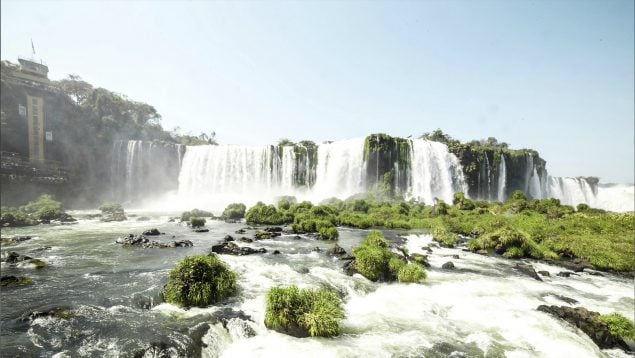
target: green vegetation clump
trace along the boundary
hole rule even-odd
[[[197,217],[190,217],[189,224],[192,228],[199,228],[205,226],[206,222],[206,220],[205,218]]]
[[[0,225],[3,227],[17,227],[37,225],[39,222],[31,217],[26,213],[16,208],[2,207],[0,210],[1,211],[0,220]]]
[[[77,221],[64,211],[61,202],[57,201],[50,195],[46,194],[40,196],[36,199],[19,208],[1,207],[0,226],[7,227],[16,227],[37,225],[39,222],[48,223],[53,220],[58,220],[62,222],[70,222]]]
[[[121,204],[115,203],[104,203],[98,208],[102,213],[102,221],[106,222],[117,221],[122,221],[127,220],[125,214],[124,209]]]
[[[339,233],[336,227],[330,226],[332,227],[321,227],[318,231],[319,234],[321,239],[326,240],[335,240],[339,237]]]
[[[191,217],[213,217],[213,214],[210,212],[201,210],[194,208],[196,209],[194,209],[190,211],[186,211],[181,214],[181,221],[184,222],[189,222]]]
[[[33,280],[29,277],[21,276],[18,277],[14,276],[3,276],[0,280],[0,287],[16,286],[20,286],[32,284]]]
[[[635,233],[635,217],[633,213],[613,213],[591,208],[580,207],[575,212],[570,206],[562,205],[556,199],[530,200],[520,191],[516,191],[503,203],[492,203],[484,201],[472,201],[474,208],[469,210],[470,204],[466,204],[465,196],[456,195],[451,206],[439,201],[433,206],[397,200],[387,200],[368,194],[354,196],[343,201],[332,200],[316,206],[308,202],[294,203],[287,209],[270,210],[277,216],[293,223],[292,227],[297,232],[316,232],[332,227],[344,226],[365,229],[381,228],[394,229],[419,229],[430,230],[435,240],[448,247],[455,246],[459,240],[459,235],[472,238],[468,243],[469,249],[493,251],[511,258],[530,258],[556,260],[566,260],[573,256],[587,261],[598,269],[620,271],[635,271],[635,258],[632,254],[633,237]]]
[[[163,291],[163,296],[166,302],[172,303],[180,306],[189,307],[193,306],[200,307],[204,307],[231,296],[235,294],[237,288],[236,283],[236,274],[231,271],[228,266],[215,255],[209,255],[207,256],[196,256],[186,257],[175,266],[169,273],[169,280]]]
[[[353,250],[353,256],[355,257],[354,266],[357,271],[362,275],[372,281],[393,281],[397,279],[400,272],[407,266],[405,259],[394,253],[388,249],[388,243],[379,231],[371,231],[358,247]],[[404,273],[404,279],[407,277],[408,273]],[[410,272],[411,268],[406,270]]]
[[[420,282],[426,278],[426,272],[424,267],[417,263],[410,263],[403,266],[398,270],[397,277],[399,282],[406,283],[415,283]]]
[[[233,203],[228,205],[225,209],[222,214],[222,218],[226,220],[234,220],[241,219],[245,216],[246,207],[244,204],[240,203]]]
[[[451,248],[455,246],[459,239],[458,234],[448,231],[444,226],[438,226],[433,229],[432,233],[433,239],[441,244],[441,246]]]
[[[606,323],[609,329],[610,333],[617,337],[625,339],[635,340],[635,326],[633,322],[627,318],[618,313],[611,313],[611,314],[600,315],[600,320],[605,323]]]
[[[248,224],[278,225],[285,224],[291,221],[290,217],[277,210],[275,206],[271,205],[267,205],[261,202],[259,202],[250,208],[246,213],[245,218]]]
[[[300,289],[294,285],[287,287],[273,287],[266,293],[266,301],[265,324],[267,328],[298,337],[314,336],[328,337],[338,335],[341,331],[340,322],[345,316],[341,301],[337,294],[325,289]]]

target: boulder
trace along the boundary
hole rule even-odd
[[[233,255],[237,256],[241,256],[261,253],[265,253],[268,251],[264,248],[255,249],[248,247],[241,247],[233,242],[224,242],[219,244],[213,245],[211,249],[213,253]]]
[[[343,267],[344,272],[349,276],[352,276],[358,272],[356,269],[355,261],[354,259],[346,262]]]
[[[142,233],[142,235],[147,236],[157,236],[161,234],[158,229],[154,228],[147,230]]]
[[[253,239],[245,237],[241,237],[239,240],[242,242],[249,243],[253,242]]]
[[[0,287],[17,286],[27,285],[33,283],[32,279],[28,277],[5,276],[4,276],[0,276]]]
[[[51,307],[47,307],[41,308],[35,311],[26,312],[19,317],[19,320],[25,322],[30,322],[38,318],[47,317],[51,317],[63,319],[68,319],[71,315],[71,311],[70,307]]]
[[[277,255],[282,253],[278,250],[274,250],[272,254]]]
[[[571,272],[564,271],[557,273],[557,276],[568,278],[573,273]]]
[[[601,349],[620,348],[628,350],[628,346],[624,340],[611,334],[608,327],[604,322],[600,320],[600,314],[597,312],[589,311],[585,308],[581,307],[554,306],[541,305],[536,309],[562,319],[578,328],[588,335]]]
[[[246,230],[244,229],[240,229],[234,232],[237,234],[245,234],[246,232]]]
[[[277,226],[273,226],[271,227],[267,227],[263,230],[270,233],[281,233],[283,231],[282,227]]]
[[[255,234],[255,239],[257,240],[261,240],[268,239],[272,238],[272,233],[264,231],[258,230]]]
[[[146,216],[143,216],[139,217],[135,220],[138,221],[149,221],[150,219],[150,218]]]
[[[209,232],[209,229],[205,229],[204,228],[200,229],[194,229],[193,231],[198,233],[202,233]]]
[[[514,267],[522,273],[535,279],[539,281],[543,281],[538,275],[531,264],[522,264],[518,264]]]
[[[327,255],[336,256],[341,256],[346,254],[346,251],[336,243],[331,248],[327,250]]]
[[[536,272],[542,276],[549,277],[550,277],[550,273],[547,271],[538,271]]]
[[[228,235],[227,235],[222,239],[226,242],[230,242],[235,240],[234,239],[232,236]]]
[[[445,263],[440,267],[443,269],[450,270],[455,269],[455,267],[452,261],[449,261]]]
[[[189,247],[193,246],[192,241],[188,240],[181,240],[164,243],[157,241],[152,241],[147,238],[143,235],[136,235],[130,234],[126,237],[121,237],[116,239],[115,243],[120,244],[124,246],[132,246],[146,248],[164,248],[185,247]]]

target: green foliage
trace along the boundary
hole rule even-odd
[[[278,142],[278,146],[293,146],[296,144],[290,140],[286,138],[281,138]]]
[[[163,296],[166,302],[172,303],[180,306],[189,307],[193,306],[200,307],[204,307],[236,294],[236,274],[231,271],[226,264],[215,255],[209,255],[207,256],[195,256],[187,257],[178,263],[175,268],[170,271],[169,276],[169,280],[163,291]]]
[[[30,214],[34,219],[39,220],[52,220],[59,219],[64,217],[64,212],[61,203],[57,201],[55,201],[51,195],[44,194],[39,197],[35,200],[28,203],[22,209],[25,213]]]
[[[287,287],[274,287],[267,292],[266,299],[265,324],[268,328],[297,336],[317,336],[328,337],[337,335],[341,332],[340,322],[345,316],[340,299],[336,294],[325,289],[299,289],[294,285]]]
[[[319,233],[321,239],[326,240],[335,240],[339,237],[339,233],[336,227],[332,226],[328,227],[322,227],[318,229],[318,233]]]
[[[432,211],[435,216],[439,216],[446,215],[449,213],[449,206],[443,200],[437,199],[436,199],[434,204],[433,211]]]
[[[397,276],[399,282],[408,283],[414,283],[422,281],[426,278],[426,273],[425,268],[417,263],[410,263],[403,266],[398,270]]]
[[[456,192],[453,197],[453,205],[460,209],[461,210],[472,210],[476,207],[474,203],[471,200],[466,198],[464,193],[460,192]]]
[[[194,208],[196,209],[194,209],[190,211],[186,211],[181,214],[181,220],[182,222],[186,222],[190,221],[190,218],[195,217],[213,217],[213,214],[210,212],[201,210]]]
[[[190,217],[189,224],[192,228],[198,228],[202,227],[206,224],[206,220],[205,218],[195,217]]]
[[[610,332],[615,336],[620,338],[625,339],[635,340],[635,326],[633,322],[627,318],[618,313],[611,313],[611,314],[600,315],[600,320],[607,324]]]
[[[392,281],[396,279],[399,271],[406,265],[405,260],[388,249],[388,242],[384,239],[382,234],[378,231],[371,231],[365,239],[352,251],[355,258],[355,268],[360,274],[372,281]]]
[[[455,246],[459,239],[458,234],[448,231],[445,227],[441,226],[433,228],[432,235],[434,240],[438,242],[444,247],[450,247],[450,248]]]
[[[279,225],[288,223],[293,219],[289,216],[285,215],[281,212],[277,210],[275,206],[271,205],[267,205],[261,202],[259,202],[250,208],[247,212],[245,216],[247,223],[252,224]]]
[[[2,207],[0,215],[0,226],[5,227],[17,227],[37,225],[38,221],[32,218],[26,213],[16,208]]]
[[[228,205],[225,209],[222,214],[222,218],[225,219],[230,219],[234,220],[243,218],[245,214],[246,208],[245,204],[239,203],[233,203]]]

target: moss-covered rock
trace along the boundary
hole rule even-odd
[[[181,214],[181,221],[184,222],[189,222],[192,217],[208,218],[212,218],[214,217],[212,213],[207,211],[201,210],[194,208],[196,209],[194,209],[190,211],[186,211]]]
[[[205,226],[206,222],[206,219],[201,217],[190,217],[189,222],[189,226],[191,226],[193,228],[199,228]]]
[[[224,210],[222,214],[222,218],[226,220],[236,220],[241,219],[245,216],[246,207],[244,204],[240,203],[232,203],[227,206]]]
[[[248,224],[276,225],[286,224],[292,221],[292,217],[281,212],[277,210],[275,206],[271,205],[267,205],[261,202],[259,202],[250,208],[246,213],[245,218]]]
[[[328,337],[337,335],[341,332],[340,321],[345,317],[340,298],[334,293],[325,289],[300,289],[293,285],[288,287],[275,287],[269,290],[266,295],[266,301],[265,324],[267,328],[275,330],[279,332],[297,337],[317,336]]]
[[[0,277],[0,287],[18,286],[22,286],[32,284],[33,282],[32,278],[27,277],[19,276],[21,277],[11,276],[4,276]]]
[[[125,215],[124,209],[121,204],[115,203],[104,203],[98,208],[102,213],[101,221],[107,222],[116,221],[123,221],[128,219]]]
[[[166,302],[172,303],[180,306],[189,307],[193,306],[204,307],[229,297],[235,294],[237,289],[236,282],[236,274],[230,270],[228,266],[215,255],[210,255],[206,256],[195,256],[187,257],[177,264],[175,268],[170,271],[169,276],[169,280],[163,291],[163,296]]]

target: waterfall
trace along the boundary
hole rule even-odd
[[[487,153],[483,153],[485,154],[485,162],[484,160],[485,166],[485,174],[487,182],[487,195],[483,196],[488,200],[492,200],[492,189],[491,184],[492,186],[491,174],[491,170],[489,161]]]
[[[505,195],[506,183],[507,178],[506,169],[505,156],[501,152],[501,160],[499,164],[498,175],[497,196],[497,201],[502,202],[506,199]]]
[[[177,188],[177,180],[184,146],[176,144],[135,140],[127,141],[114,141],[111,162],[111,191],[113,200],[122,201],[129,201],[160,193]]]
[[[312,191],[312,197],[316,200],[334,197],[345,198],[354,194],[360,193],[366,191],[365,178],[365,164],[363,158],[364,138],[357,138],[353,139],[345,140],[319,145],[318,150],[316,176],[316,181]]]
[[[553,177],[549,176],[548,183],[549,196],[560,200],[562,204],[571,205],[576,205],[580,203],[584,203],[593,207],[595,206],[596,197],[593,188],[585,178],[557,177]]]
[[[410,187],[408,191],[410,198],[422,201],[428,204],[434,203],[434,198],[438,198],[448,202],[452,202],[454,192],[461,191],[467,194],[467,189],[461,167],[455,155],[451,154],[445,144],[419,139],[411,140],[411,154]]]

